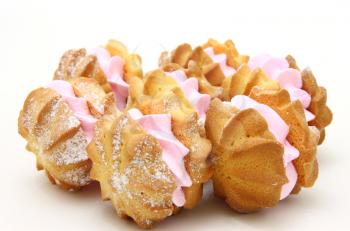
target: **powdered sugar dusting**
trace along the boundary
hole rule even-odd
[[[118,164],[119,159],[120,157],[121,139],[121,134],[122,130],[128,123],[128,118],[125,116],[123,116],[117,125],[114,136],[113,137],[113,147],[112,160],[117,162],[114,163]],[[115,165],[112,167],[117,168],[118,168],[118,165]]]
[[[87,160],[88,158],[87,151],[86,153],[87,142],[86,138],[82,130],[80,129],[74,136],[70,138],[63,142],[59,143],[59,146],[54,148],[54,149],[51,154],[48,158],[49,161],[53,161],[54,162],[58,165],[66,165],[78,163]]]
[[[49,131],[51,123],[59,122],[60,125],[59,130],[63,133],[69,130],[80,126],[80,122],[74,115],[62,97],[57,97],[51,104],[50,110],[44,116],[40,122],[36,127],[37,133],[38,143],[41,148],[40,155],[42,159],[53,162],[58,166],[73,164],[88,160],[88,156],[86,151],[87,141],[85,136],[81,128],[71,137],[63,141],[55,143],[61,134],[52,136],[52,134],[59,131]],[[66,171],[60,174],[60,176],[55,179],[58,182],[63,182],[77,186],[84,186],[90,182],[89,173],[89,166],[85,165],[82,167]]]
[[[81,97],[85,99],[89,102],[93,104],[93,106],[97,111],[102,113],[104,110],[104,106],[103,101],[100,100],[104,98],[103,97],[97,93],[99,93],[96,88],[95,90],[89,91],[88,94],[83,94]],[[79,89],[94,89],[90,87],[92,86],[90,82],[86,82],[83,81],[79,82]],[[102,90],[101,88],[101,92],[103,92]]]
[[[170,97],[165,97],[163,102],[164,104],[164,111],[165,113],[169,113],[175,109],[180,108],[181,108],[181,102],[180,104],[179,100],[174,100],[174,98]]]
[[[62,57],[61,58],[59,66],[55,73],[55,79],[65,80],[70,78],[75,77],[75,74],[79,68],[79,65],[76,65],[81,62],[86,55],[86,53],[85,49],[78,49],[76,50],[70,50],[64,53]]]
[[[94,140],[95,146],[96,144],[97,151],[101,156],[103,163],[106,164],[106,161],[105,152],[103,148],[103,146],[101,142],[101,133],[100,126],[95,126],[94,133],[96,138]]]
[[[33,131],[34,123],[33,118],[30,116],[34,114],[34,110],[35,108],[33,102],[34,98],[32,96],[29,100],[27,108],[27,110],[24,114],[23,125],[24,123],[24,128],[26,128],[29,132],[31,135]]]
[[[61,175],[65,182],[66,182],[76,186],[84,186],[90,183],[91,181],[91,179],[89,177],[89,169],[86,167],[82,167],[74,169],[65,172]]]
[[[67,126],[68,128],[72,128],[76,127],[80,124],[79,120],[75,117],[76,116],[70,115],[66,121],[67,122]]]
[[[50,131],[47,131],[47,125],[51,123],[60,116],[60,122],[62,122],[61,127],[60,129],[64,130],[68,130],[79,126],[80,125],[80,121],[75,117],[74,117],[73,113],[69,108],[68,106],[61,97],[58,97],[52,104],[49,113],[46,114],[43,120],[39,126],[37,127],[39,135],[38,137],[38,141],[40,145],[40,146],[47,147],[51,146],[54,142],[55,142],[50,135]],[[62,118],[63,115],[64,117],[68,116],[68,118]]]
[[[171,206],[171,191],[168,187],[175,187],[175,182],[173,177],[166,165],[161,159],[160,152],[158,158],[155,158],[154,154],[145,151],[144,147],[150,147],[155,144],[150,136],[144,137],[143,141],[137,144],[137,145],[134,149],[134,155],[132,160],[128,164],[126,168],[121,171],[119,168],[121,139],[121,131],[128,123],[128,117],[123,117],[117,127],[113,142],[113,164],[114,172],[111,179],[111,183],[117,194],[125,195],[131,200],[123,202],[127,204],[135,198],[142,201],[142,203],[153,208],[160,206],[168,205]],[[145,185],[145,184],[150,186],[155,193],[158,193],[162,196],[148,196],[143,194],[138,188],[134,189],[132,185]],[[161,181],[162,188],[158,188]],[[169,200],[165,200],[166,196]]]

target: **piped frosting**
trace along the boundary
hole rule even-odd
[[[215,54],[214,51],[213,47],[209,47],[205,49],[204,50],[209,57],[211,58],[214,63],[218,63],[220,65],[221,69],[223,72],[225,76],[225,77],[229,77],[233,75],[236,71],[234,68],[227,65],[227,58],[226,54]]]
[[[81,97],[77,97],[74,92],[73,88],[70,83],[62,80],[54,80],[47,85],[47,87],[53,90],[60,94],[73,112],[75,117],[80,121],[82,129],[87,138],[87,141],[89,142],[93,139],[94,128],[96,120],[91,114],[86,99]]]
[[[257,68],[261,68],[267,75],[270,79],[275,80],[284,88],[288,91],[292,101],[299,100],[302,104],[305,110],[305,114],[307,121],[312,121],[315,117],[311,112],[307,110],[310,104],[311,100],[311,96],[307,92],[302,89],[302,80],[300,71],[296,70],[297,69],[290,68],[287,60],[283,58],[277,58],[267,54],[262,54],[264,55],[259,55],[251,58],[248,63],[249,67],[253,69]]]
[[[210,101],[210,96],[207,94],[203,94],[199,93],[198,88],[198,81],[195,77],[187,78],[187,77],[184,71],[180,70],[178,70],[171,72],[167,72],[166,74],[174,79],[180,86],[186,97],[195,109],[199,115],[199,117],[201,121],[205,121],[206,115],[206,113],[209,107]]]
[[[231,105],[235,106],[241,110],[250,109],[248,108],[254,109],[260,113],[263,117],[267,123],[269,131],[273,134],[277,141],[283,145],[284,149],[283,160],[287,178],[288,178],[289,182],[283,185],[282,188],[280,198],[281,200],[285,198],[290,194],[294,187],[296,183],[297,179],[297,173],[292,161],[299,157],[299,151],[288,142],[286,138],[289,132],[289,127],[279,115],[271,108],[265,104],[261,104],[252,99],[247,96],[242,95],[238,95],[231,99]]]
[[[112,89],[116,100],[117,108],[120,110],[124,109],[126,105],[129,92],[129,85],[125,82],[123,78],[124,72],[124,66],[125,62],[121,57],[117,56],[111,56],[109,52],[104,48],[94,48],[89,53],[96,55],[99,63],[106,76],[109,83]]]
[[[188,174],[184,165],[184,157],[190,152],[173,134],[171,128],[171,116],[168,114],[160,114],[144,115],[137,109],[133,108],[128,111],[129,116],[140,124],[146,132],[156,138],[160,144],[162,151],[162,158],[169,168],[173,174],[176,182],[176,188],[172,196],[172,200],[175,205],[179,207],[183,206],[185,203],[185,197],[181,187],[190,187],[192,184],[191,178]]]

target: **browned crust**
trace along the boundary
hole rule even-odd
[[[21,136],[27,140],[27,149],[36,155],[36,164],[38,170],[45,170],[49,179],[53,184],[57,184],[61,187],[68,190],[76,190],[90,182],[89,173],[91,167],[91,163],[87,156],[86,150],[87,142],[83,132],[79,121],[61,96],[53,90],[48,88],[38,88],[30,93],[26,99],[18,119],[18,130]],[[99,95],[98,97],[104,98],[104,93],[102,89],[95,81],[94,85],[90,82],[96,80],[84,78],[75,78],[73,85],[74,90],[80,90],[81,96],[89,99],[89,93],[82,89],[82,84],[86,81],[88,86],[92,84],[89,88],[92,92],[97,92],[102,91],[103,95]],[[92,106],[94,102],[88,101]],[[94,89],[95,86],[99,90]]]
[[[100,182],[102,195],[103,200],[111,199],[116,210],[119,216],[123,218],[131,217],[141,228],[151,228],[154,223],[162,220],[174,213],[175,208],[172,202],[172,193],[176,187],[175,180],[170,170],[162,159],[160,145],[156,139],[145,132],[138,123],[125,114],[114,110],[108,110],[113,112],[104,115],[98,122],[95,131],[95,136],[93,140],[89,145],[88,152],[93,164],[91,172],[91,177]]]
[[[85,77],[95,79],[103,88],[106,93],[111,92],[112,88],[108,82],[106,77],[98,62],[96,55],[88,55],[85,48],[79,49],[72,49],[65,52],[62,56],[58,67],[54,75],[54,79],[59,80],[69,80],[73,79],[77,77]],[[127,83],[131,77],[141,77],[143,76],[141,60],[140,56],[136,54],[130,53],[124,45],[120,42],[116,40],[109,40],[105,47],[109,51],[112,56],[118,56],[122,58],[125,62],[124,69],[124,74],[123,78]]]
[[[83,177],[87,177],[90,163],[87,159],[77,163],[64,165],[59,165],[48,158],[53,155],[54,150],[71,138],[72,138],[81,130],[79,122],[74,126],[70,126],[62,121],[69,119],[67,118],[73,114],[69,109],[67,105],[63,102],[61,97],[52,90],[48,89],[40,88],[30,93],[26,100],[18,120],[19,132],[28,142],[27,149],[36,155],[38,171],[44,169],[51,182],[55,184],[59,184],[62,188],[75,190],[84,185],[74,184],[65,179],[64,174],[75,169],[86,166],[87,171]],[[56,118],[48,118],[47,116],[54,107],[58,107],[57,114],[61,120],[57,120]],[[65,124],[58,125],[63,122]]]
[[[159,63],[160,67],[164,69],[170,64],[176,64],[193,74],[187,76],[198,76],[201,93],[209,94],[212,98],[221,97],[223,81],[226,79],[219,65],[213,62],[209,56],[205,53],[204,49],[208,47],[213,47],[215,53],[222,53],[226,54],[227,60],[227,65],[228,65],[236,69],[248,61],[248,56],[242,55],[239,54],[232,40],[228,40],[224,43],[220,43],[213,39],[209,39],[203,46],[199,46],[193,49],[189,44],[185,44],[179,45],[176,49],[172,51],[170,55],[166,52],[161,54]]]
[[[245,213],[254,211],[262,208],[275,206],[280,199],[282,185],[288,182],[285,173],[283,162],[283,146],[278,142],[268,130],[266,121],[258,112],[253,109],[238,111],[238,109],[224,105],[220,100],[214,99],[211,103],[207,114],[206,127],[207,134],[213,143],[213,148],[212,153],[214,161],[214,175],[213,177],[214,189],[216,195],[226,200],[230,207],[239,212]]]
[[[315,115],[315,119],[309,122],[309,125],[316,126],[320,131],[320,137],[319,144],[323,143],[325,136],[325,128],[331,123],[333,115],[330,109],[327,105],[327,90],[323,87],[318,85],[316,79],[313,74],[310,68],[306,68],[301,72],[302,76],[303,85],[303,89],[311,95],[311,102],[308,109],[311,112]],[[296,63],[295,59],[289,54],[286,58],[291,68],[299,70],[299,68]]]
[[[167,77],[164,72],[160,70],[156,70],[147,74],[143,80],[135,78],[130,81],[130,94],[131,102],[129,107],[135,107],[139,109],[145,114],[153,114],[170,113],[172,117],[172,130],[177,139],[181,141],[190,151],[185,158],[185,166],[193,182],[192,186],[184,189],[186,200],[185,208],[193,208],[200,200],[202,196],[202,184],[210,179],[212,171],[208,162],[208,156],[211,149],[211,143],[205,136],[204,127],[199,124],[198,115],[190,103],[184,95],[181,89],[171,77]]]
[[[81,97],[86,99],[90,110],[93,115],[97,117],[102,115],[104,110],[104,106],[106,98],[106,94],[103,89],[103,88],[99,86],[98,82],[91,78],[80,77],[76,77],[69,80],[73,88],[76,95],[76,96]]]
[[[72,49],[65,52],[62,56],[60,60],[59,65],[54,75],[54,80],[64,80],[68,81],[76,77],[85,77],[95,79],[103,88],[106,92],[110,92],[111,88],[103,71],[99,65],[96,55],[88,55],[85,49],[81,48],[82,49]]]
[[[229,101],[233,97],[237,95],[247,95],[251,92],[252,88],[257,86],[265,89],[272,90],[276,90],[280,89],[278,82],[269,79],[263,71],[259,68],[251,70],[247,64],[242,64],[234,75],[225,79],[223,83],[224,93],[222,99]]]
[[[250,97],[259,102],[267,105],[274,109],[289,126],[289,131],[287,139],[291,144],[299,150],[300,156],[292,162],[295,166],[298,174],[298,185],[305,187],[311,187],[316,181],[318,174],[318,163],[316,157],[316,151],[319,138],[319,134],[316,133],[311,129],[309,127],[304,114],[304,110],[302,104],[298,101],[291,102],[289,94],[285,89],[279,90],[265,90],[255,87],[250,93]]]
[[[138,77],[142,78],[143,76],[142,63],[141,57],[137,54],[133,53],[130,53],[124,44],[123,44],[119,41],[111,39],[108,42],[105,46],[105,48],[109,51],[112,56],[117,56],[122,57],[125,62],[124,69],[124,78],[128,83],[131,77]]]
[[[198,76],[200,88],[201,92],[208,94],[213,98],[218,97],[224,100],[228,100],[237,95],[241,94],[248,95],[253,87],[258,86],[267,90],[280,90],[280,87],[278,83],[268,78],[261,69],[250,70],[247,64],[249,57],[244,55],[239,54],[233,42],[229,40],[222,44],[210,38],[207,43],[202,46],[197,47],[193,49],[189,44],[182,44],[172,51],[170,55],[166,52],[161,55],[159,63],[160,67],[165,70],[182,68],[187,72],[191,72],[194,74],[189,76]],[[331,123],[332,119],[332,113],[327,105],[327,93],[325,88],[318,86],[317,82],[310,69],[306,68],[302,73],[303,89],[311,95],[311,103],[308,109],[316,116],[314,120],[310,121],[309,125],[318,127],[320,134],[319,144],[323,143],[325,136],[325,127]],[[213,63],[208,55],[203,50],[208,47],[213,47],[215,53],[225,53],[227,57],[227,64],[237,70],[235,74],[226,78],[218,65]],[[286,58],[291,68],[299,69],[294,58],[289,55]]]

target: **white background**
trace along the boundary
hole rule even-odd
[[[0,105],[1,109],[0,130],[0,175],[1,179],[0,198],[0,230],[138,230],[135,224],[118,218],[109,202],[101,202],[97,183],[77,193],[69,193],[51,185],[42,172],[36,172],[34,156],[25,150],[25,142],[17,133],[17,117],[24,100],[29,91],[50,81],[62,53],[69,48],[92,47],[103,44],[110,38],[121,40],[132,50],[142,54],[146,71],[156,67],[158,55],[163,49],[173,49],[177,44],[188,42],[194,45],[204,43],[210,36],[222,41],[232,37],[241,53],[252,54],[267,52],[277,55],[293,54],[301,67],[310,66],[317,77],[319,83],[327,87],[329,104],[334,113],[334,121],[327,131],[327,139],[318,151],[320,170],[319,180],[313,188],[304,190],[297,196],[293,196],[283,201],[275,208],[248,215],[235,214],[225,203],[213,197],[209,192],[201,205],[190,211],[185,211],[157,225],[155,230],[270,230],[349,230],[350,182],[349,123],[350,109],[349,42],[350,8],[346,1],[218,1],[128,1],[95,1],[61,1],[56,2],[34,1],[0,1]]]

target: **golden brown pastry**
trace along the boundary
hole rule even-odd
[[[228,101],[233,97],[237,95],[248,95],[254,87],[259,87],[263,89],[270,90],[277,90],[281,89],[281,88],[277,81],[269,79],[262,69],[258,68],[252,69],[246,64],[242,64],[235,74],[229,77],[225,78],[222,85],[224,90],[222,97],[223,100]]]
[[[186,130],[186,124],[173,124],[171,114],[160,113],[143,115],[138,109],[134,108],[121,112],[114,107],[113,99],[111,98],[108,109],[105,114],[97,123],[93,140],[87,149],[93,164],[90,177],[100,182],[103,199],[111,199],[120,217],[131,217],[141,228],[151,228],[154,223],[162,220],[178,211],[180,207],[191,208],[200,200],[202,191],[202,183],[208,180],[211,173],[207,164],[206,160],[211,144],[193,131],[184,130],[191,133],[181,133],[181,137],[174,131],[177,125]],[[194,152],[188,144],[190,138],[194,138],[198,142],[200,150]]]
[[[54,76],[54,80],[69,80],[81,76],[95,79],[103,88],[106,93],[113,92],[115,96],[115,100],[119,109],[123,109],[126,105],[128,96],[128,83],[130,78],[135,77],[142,77],[141,58],[135,54],[130,54],[126,47],[121,42],[114,40],[110,40],[105,47],[100,47],[87,51],[83,48],[74,50],[68,50],[62,57]]]
[[[39,88],[31,92],[26,99],[18,120],[19,133],[28,141],[27,149],[36,155],[37,167],[38,170],[44,170],[52,183],[60,185],[63,189],[75,190],[90,183],[89,172],[91,167],[91,163],[87,155],[86,148],[93,135],[93,127],[96,120],[103,112],[103,106],[105,98],[105,92],[94,79],[89,78],[77,77],[68,82],[60,80],[53,81],[46,87]]]
[[[209,95],[212,99],[218,97],[220,97],[223,93],[223,88],[220,86],[214,86],[210,84],[204,75],[200,67],[194,62],[190,61],[190,62],[187,68],[184,68],[179,65],[175,63],[169,63],[162,66],[161,68],[164,72],[168,72],[181,71],[185,73],[188,79],[189,78],[196,78],[198,81],[198,88],[199,92],[205,94]]]
[[[328,106],[326,105],[327,101],[327,92],[325,88],[318,86],[316,79],[313,74],[310,68],[306,68],[301,72],[302,80],[302,87],[311,97],[311,101],[308,110],[315,115],[315,118],[309,122],[309,125],[316,126],[320,131],[320,137],[319,144],[323,143],[325,136],[325,127],[331,123],[332,119],[332,113]],[[289,64],[290,68],[293,68],[299,70],[295,60],[292,56],[288,55],[286,58]]]
[[[240,55],[231,40],[226,41],[223,45],[214,40],[210,39],[207,43],[193,50],[190,45],[184,44],[177,47],[171,54],[163,53],[160,59],[160,66],[164,69],[183,67],[188,73],[190,69],[199,70],[193,75],[200,76],[204,76],[207,81],[200,81],[200,92],[209,93],[213,98],[218,97],[227,101],[233,97],[240,94],[249,95],[253,87],[259,87],[266,90],[272,90],[287,89],[292,101],[300,100],[305,110],[305,115],[309,125],[316,126],[319,130],[321,135],[320,144],[324,141],[325,133],[324,128],[329,125],[332,119],[332,113],[326,104],[327,98],[326,89],[318,86],[316,81],[310,69],[306,69],[300,72],[293,57],[280,58],[269,55],[260,55],[249,58],[248,56]],[[222,88],[221,94],[217,91],[218,94],[213,94],[214,90],[208,91],[207,89],[216,88]],[[206,87],[202,87],[204,82]]]
[[[242,55],[239,54],[232,40],[228,40],[222,44],[213,39],[209,39],[208,42],[201,46],[199,46],[193,49],[189,44],[182,44],[169,54],[165,52],[161,55],[159,63],[161,68],[166,68],[167,66],[176,64],[184,68],[189,70],[190,76],[203,76],[206,78],[199,82],[201,92],[209,94],[213,97],[221,97],[222,90],[219,91],[226,77],[230,77],[234,73],[237,68],[248,61],[248,56]],[[209,89],[212,91],[204,91],[201,89]],[[210,88],[217,88],[215,91]],[[215,92],[215,94],[210,92]]]
[[[103,87],[106,92],[110,92],[112,87],[108,84],[107,79],[102,69],[101,69],[96,56],[91,54],[87,53],[86,49],[82,48],[80,49],[72,49],[65,52],[62,56],[60,60],[59,65],[54,75],[54,80],[68,80],[72,79],[76,77],[81,77],[81,76],[94,79]]]
[[[162,159],[162,152],[161,147],[156,138],[148,134],[137,121],[133,120],[127,113],[118,112],[104,115],[97,123],[96,130],[96,134],[88,149],[89,156],[93,162],[93,166],[91,172],[91,177],[99,182],[101,186],[102,199],[111,199],[117,212],[120,217],[131,217],[141,228],[148,228],[152,226],[154,222],[159,221],[174,213],[175,207],[172,201],[172,195],[176,187],[176,183],[171,171]]]
[[[169,54],[165,52],[160,56],[159,69],[143,75],[140,56],[131,54],[123,44],[111,39],[105,46],[90,50],[80,49],[64,52],[54,76],[54,80],[45,87],[36,89],[28,95],[18,119],[19,132],[28,142],[27,149],[35,154],[38,170],[44,170],[51,182],[69,190],[76,190],[96,180],[100,183],[102,199],[111,200],[119,216],[133,219],[141,228],[150,228],[156,223],[178,212],[182,208],[191,209],[200,202],[203,192],[203,184],[212,178],[215,195],[223,199],[236,211],[245,213],[275,206],[279,201],[299,192],[302,187],[312,187],[318,176],[318,165],[316,155],[317,145],[322,143],[325,137],[325,127],[332,122],[332,113],[328,107],[326,89],[318,85],[310,69],[300,71],[293,57],[279,58],[268,55],[250,57],[239,54],[231,39],[222,44],[210,38],[207,43],[193,49],[189,44],[182,44]]]
[[[222,198],[234,209],[239,212],[250,212],[262,208],[275,206],[279,201],[283,184],[288,182],[283,164],[283,145],[276,140],[272,133],[268,130],[268,126],[264,118],[254,109],[250,109],[240,110],[239,108],[223,103],[218,99],[214,99],[211,103],[207,114],[206,129],[208,136],[212,142],[213,146],[213,165],[214,169],[213,182],[215,195]]]
[[[289,127],[289,131],[287,140],[299,150],[300,154],[299,158],[293,161],[298,173],[298,181],[295,190],[299,192],[299,186],[306,187],[312,187],[316,180],[318,175],[318,164],[316,156],[317,145],[320,137],[320,131],[314,126],[309,126],[306,120],[304,108],[300,101],[291,101],[289,94],[285,89],[279,90],[265,90],[255,87],[248,96],[259,102],[267,105],[274,109],[286,123]]]
[[[251,58],[247,64],[243,64],[232,77],[227,77],[223,83],[224,92],[223,97],[224,100],[228,100],[234,96],[242,94],[249,95],[252,89],[256,87],[267,90],[272,90],[287,89],[292,101],[300,100],[305,110],[305,116],[310,126],[316,126],[319,130],[321,134],[319,145],[323,142],[325,136],[325,132],[324,128],[329,125],[332,119],[332,113],[326,104],[327,98],[326,89],[318,86],[315,78],[309,68],[307,68],[300,72],[293,57],[288,55],[286,58],[278,58],[267,55],[260,55]]]
[[[170,114],[172,121],[172,130],[175,136],[190,150],[189,154],[185,157],[185,166],[193,182],[191,187],[184,188],[184,191],[186,199],[185,208],[193,208],[200,200],[202,196],[203,185],[211,176],[212,172],[207,160],[211,149],[211,143],[206,137],[204,128],[205,114],[209,104],[210,96],[198,93],[198,80],[195,78],[187,78],[185,73],[180,70],[172,72],[164,72],[160,70],[155,70],[147,74],[143,80],[138,78],[133,78],[130,84],[130,96],[131,100],[130,107],[138,108],[143,114]]]
[[[302,106],[285,102],[284,106],[288,112],[284,116],[277,114],[273,108],[242,95],[238,95],[229,102],[222,102],[218,99],[213,100],[207,113],[206,128],[207,134],[213,145],[213,162],[214,170],[213,181],[215,194],[223,199],[235,210],[239,212],[251,212],[263,208],[272,207],[292,193],[296,193],[300,186],[311,186],[317,176],[317,162],[315,158],[315,149],[306,151],[304,147],[308,144],[305,139],[312,144],[311,148],[315,148],[318,140],[317,134],[311,133],[306,125],[307,131],[303,131],[290,125],[286,119],[297,121],[294,117],[304,119],[303,115],[298,115],[295,111]],[[301,141],[294,139],[296,131],[300,132]]]

